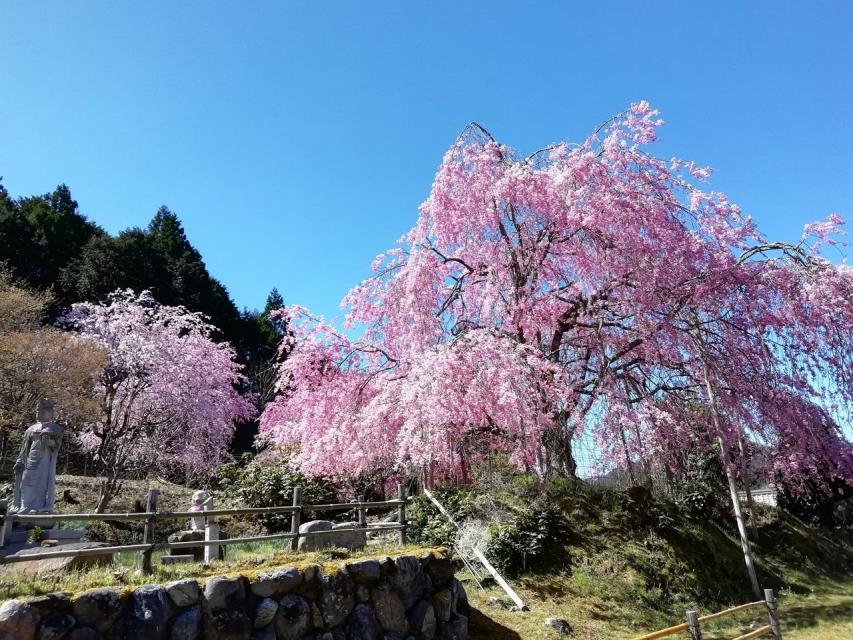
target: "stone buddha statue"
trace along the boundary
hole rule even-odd
[[[15,478],[12,511],[20,513],[49,513],[53,511],[55,495],[55,476],[57,459],[62,437],[62,427],[54,421],[54,406],[49,400],[45,399],[38,402],[37,421],[26,430],[20,453],[14,465]]]

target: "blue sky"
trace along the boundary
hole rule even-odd
[[[259,307],[272,285],[287,299],[331,317],[348,288],[369,273],[369,262],[413,224],[443,152],[469,120],[481,122],[506,144],[526,152],[557,140],[579,140],[604,119],[638,99],[648,99],[668,120],[656,152],[716,166],[712,187],[729,193],[770,237],[796,241],[804,223],[836,211],[849,220],[853,199],[853,72],[853,2],[655,2],[197,2],[0,2],[0,173],[12,195],[41,193],[67,182],[85,214],[111,232],[146,223],[162,203],[176,211],[211,269],[241,306]]]

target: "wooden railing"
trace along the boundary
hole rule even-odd
[[[161,511],[157,509],[159,490],[149,489],[146,511],[127,513],[26,514],[8,513],[0,516],[0,546],[4,545],[7,531],[16,523],[37,525],[74,521],[144,521],[143,543],[87,549],[48,551],[30,555],[8,555],[0,558],[0,565],[55,558],[81,557],[123,552],[138,552],[140,556],[140,567],[145,571],[151,571],[151,555],[156,550],[223,546],[277,540],[291,540],[290,549],[296,551],[300,538],[322,537],[339,534],[363,531],[399,531],[399,544],[407,544],[405,507],[408,501],[403,485],[398,485],[398,498],[385,501],[365,501],[361,496],[357,501],[345,503],[315,504],[303,504],[301,487],[294,488],[293,505],[284,506],[214,509],[202,511]],[[220,516],[263,515],[291,513],[290,532],[256,536],[221,539],[216,535],[211,538],[212,519]],[[177,518],[205,518],[207,523],[205,540],[181,542],[154,542],[155,525],[157,521]],[[303,513],[313,511],[358,511],[358,527],[299,533]],[[396,508],[398,513],[397,523],[367,524],[366,511],[372,508]]]
[[[703,635],[702,624],[746,610],[758,607],[765,607],[769,623],[731,640],[745,640],[770,635],[776,640],[781,640],[782,637],[777,603],[772,589],[764,589],[765,599],[737,606],[718,612],[701,616],[694,610],[686,611],[686,622],[636,637],[632,640],[656,640],[678,634],[685,631],[689,633],[691,640],[702,640]]]

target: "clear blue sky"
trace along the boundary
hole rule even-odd
[[[111,232],[146,223],[162,203],[177,212],[214,275],[223,281],[240,306],[259,307],[272,285],[287,299],[333,316],[345,291],[369,272],[370,261],[412,225],[444,151],[467,122],[477,119],[507,144],[525,152],[560,139],[580,140],[600,121],[638,99],[649,99],[667,121],[657,153],[688,158],[717,167],[712,187],[725,191],[755,218],[769,237],[796,240],[804,223],[836,211],[849,220],[853,201],[853,3],[849,2],[521,2],[151,2],[0,2],[0,174],[14,196],[46,192],[62,181],[69,185],[83,212]]]

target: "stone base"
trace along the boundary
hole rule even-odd
[[[85,530],[71,529],[43,529],[42,539],[48,539],[57,540],[61,542],[74,542],[81,541],[85,534]],[[6,537],[3,546],[23,543],[27,543],[29,532],[33,527],[24,528],[16,526],[6,532]]]
[[[42,573],[60,570],[73,570],[92,566],[107,565],[111,564],[113,557],[111,552],[102,554],[74,557],[38,559],[39,554],[70,550],[95,549],[110,546],[106,543],[92,542],[73,542],[52,547],[34,547],[22,549],[10,555],[18,557],[23,556],[33,556],[32,560],[10,564],[0,565],[0,574],[7,574],[19,572],[32,573]]]

